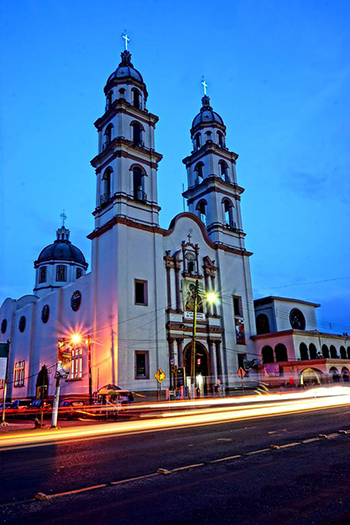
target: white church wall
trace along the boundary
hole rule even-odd
[[[119,249],[117,255],[118,288],[119,356],[119,370],[121,387],[131,381],[132,388],[139,390],[154,390],[156,386],[154,375],[158,368],[167,366],[167,346],[165,338],[165,320],[166,298],[165,275],[161,235],[139,229],[118,225],[118,243]],[[135,379],[135,351],[142,352],[149,352],[149,379]],[[135,279],[147,282],[147,305],[135,305]]]
[[[290,313],[295,307],[302,312],[305,318],[306,323],[305,330],[317,330],[317,325],[315,307],[311,305],[305,304],[303,302],[283,300],[283,301],[276,299],[274,301],[276,320],[277,331],[287,330],[291,328],[290,319]]]

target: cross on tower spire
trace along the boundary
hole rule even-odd
[[[207,94],[207,89],[208,85],[204,79],[204,76],[202,76],[202,78],[201,83],[203,87],[205,97]]]
[[[126,29],[122,35],[121,35],[123,40],[124,40],[125,51],[126,50],[128,49],[128,43],[131,41],[126,32]]]
[[[65,211],[63,208],[63,212],[60,215],[61,220],[62,218],[62,224],[63,228],[65,226],[65,222],[67,218],[67,214],[66,216]]]

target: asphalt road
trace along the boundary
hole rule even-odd
[[[156,432],[120,437],[108,437],[0,452],[0,522],[8,524],[107,524],[219,524],[225,523],[250,524],[270,524],[277,521],[281,524],[350,524],[350,435],[340,434],[339,430],[350,430],[350,407],[299,414]],[[60,495],[48,501],[32,501],[37,492],[53,495],[88,488],[101,483],[102,487],[78,493]],[[156,474],[159,468],[171,470],[169,475]],[[276,450],[270,449],[270,445],[287,446]],[[320,438],[319,433],[330,436]]]

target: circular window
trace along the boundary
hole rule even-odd
[[[1,325],[1,333],[4,334],[6,332],[7,328],[7,319],[3,319]]]
[[[76,291],[72,294],[71,299],[71,307],[73,311],[78,311],[80,307],[81,303],[81,295],[80,291]]]
[[[295,308],[291,310],[289,318],[290,322],[291,325],[293,329],[305,330],[306,323],[305,318],[303,314],[299,309]]]
[[[47,304],[43,306],[41,314],[41,319],[43,323],[47,323],[49,319],[50,310],[48,305]]]
[[[20,320],[19,321],[19,331],[23,333],[25,329],[26,325],[26,320],[25,316],[21,316]]]

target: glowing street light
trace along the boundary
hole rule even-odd
[[[208,303],[212,304],[216,304],[218,301],[218,296],[216,292],[215,291],[211,291],[206,294],[206,299]]]
[[[81,343],[82,339],[82,338],[81,334],[77,333],[73,333],[75,334],[72,334],[71,339],[70,339],[72,344],[77,344]]]

